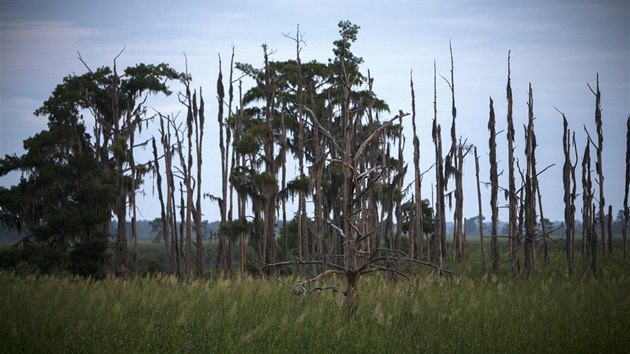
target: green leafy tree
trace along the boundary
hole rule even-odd
[[[29,236],[23,242],[23,248],[13,251],[15,262],[25,261],[45,273],[65,269],[84,276],[103,277],[106,271],[108,242],[107,235],[101,226],[109,223],[115,185],[113,176],[98,163],[83,123],[77,119],[69,119],[50,125],[47,129],[24,141],[26,152],[23,156],[7,156],[0,160],[0,177],[12,171],[21,171],[23,176],[18,184],[10,188],[0,188],[0,215],[4,224],[28,232]]]
[[[153,65],[139,64],[125,69],[123,73],[119,75],[115,59],[113,67],[102,67],[93,71],[86,65],[88,72],[80,76],[72,75],[65,77],[62,83],[57,86],[48,100],[36,111],[37,115],[48,117],[50,129],[74,124],[83,120],[83,112],[88,111],[94,127],[92,140],[87,140],[93,149],[94,157],[112,179],[115,186],[115,200],[110,207],[118,221],[117,234],[115,246],[115,264],[118,275],[127,272],[127,248],[126,221],[129,196],[140,187],[144,173],[148,171],[147,164],[136,164],[133,154],[134,148],[148,142],[133,143],[136,132],[141,132],[144,123],[153,117],[147,115],[147,100],[150,95],[161,94],[168,95],[172,94],[167,85],[168,80],[190,80],[187,76],[177,72],[165,64]],[[101,228],[101,232],[107,232],[107,227],[104,223]]]
[[[79,274],[92,274],[100,276],[105,263],[110,219],[112,211],[118,219],[115,259],[117,273],[125,274],[127,266],[127,248],[126,223],[128,200],[141,184],[143,175],[148,171],[148,164],[136,164],[132,149],[145,143],[134,144],[134,136],[151,117],[147,115],[147,98],[153,94],[171,95],[167,85],[168,80],[190,80],[186,76],[175,71],[165,64],[153,65],[138,64],[118,74],[115,59],[113,67],[102,67],[93,71],[86,65],[88,72],[82,75],[68,75],[54,90],[51,95],[34,114],[48,118],[48,129],[25,141],[26,154],[22,157],[7,156],[0,161],[0,175],[19,170],[25,175],[17,186],[0,190],[0,212],[4,223],[19,228],[26,226],[34,239],[50,248],[60,255],[58,264],[73,263],[71,269]],[[91,119],[89,126],[93,126],[93,136],[86,133],[85,112]]]

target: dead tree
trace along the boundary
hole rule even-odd
[[[219,72],[217,80],[217,97],[218,109],[217,120],[219,127],[219,144],[221,160],[222,190],[221,199],[219,199],[219,206],[221,218],[221,225],[226,225],[227,221],[227,198],[228,178],[227,174],[229,161],[224,139],[224,124],[223,119],[224,115],[225,95],[220,55],[219,58]],[[219,253],[217,256],[217,267],[219,263],[219,259],[223,267],[224,277],[228,277],[231,270],[230,258],[228,240],[228,236],[226,230],[219,230]]]
[[[602,129],[601,93],[599,87],[599,77],[597,73],[596,86],[595,92],[588,84],[589,88],[596,98],[595,111],[595,120],[598,139],[596,147],[597,160],[596,165],[596,171],[598,176],[599,196],[599,220],[602,244],[602,250],[604,255],[606,256],[610,255],[608,247],[606,229],[605,209],[604,186],[604,180],[602,160],[603,141],[604,139]]]
[[[187,119],[186,119],[188,159],[184,169],[184,174],[186,190],[186,240],[188,257],[186,266],[187,268],[186,272],[189,273],[193,271],[192,262],[192,238],[193,226],[195,231],[195,262],[194,270],[197,277],[202,276],[204,265],[203,234],[201,203],[202,196],[201,185],[203,132],[205,120],[204,110],[205,110],[203,97],[201,87],[199,90],[199,99],[196,91],[191,92],[190,85],[190,80],[184,81],[185,93],[180,96],[180,102],[187,108]],[[196,158],[196,178],[193,174],[193,167],[195,164],[193,158],[193,152]],[[192,139],[194,133],[194,147]]]
[[[415,226],[413,236],[412,234],[413,240],[411,243],[411,258],[416,258],[414,252],[417,247],[418,260],[423,258],[424,235],[423,232],[423,220],[422,203],[421,188],[422,176],[421,176],[419,163],[420,157],[420,145],[416,128],[416,115],[415,94],[413,84],[412,72],[410,82],[412,101],[412,114],[413,142],[414,152],[413,156],[415,177],[414,181],[415,197],[415,212],[414,214],[415,218],[414,222]]]
[[[196,106],[196,98],[193,96],[193,105],[195,121],[196,148],[197,158],[197,178],[196,189],[197,193],[194,217],[196,234],[196,270],[197,276],[202,276],[204,265],[203,231],[201,201],[202,197],[202,165],[203,143],[203,135],[205,119],[204,110],[205,110],[201,86],[199,92],[199,107]]]
[[[189,79],[184,81],[185,91],[179,98],[181,104],[186,107],[186,116],[187,160],[184,161],[181,145],[178,149],[180,156],[185,189],[185,218],[181,221],[185,223],[186,239],[186,255],[185,272],[187,275],[193,273],[193,235],[193,227],[195,231],[195,250],[194,271],[196,276],[201,276],[203,271],[203,259],[204,255],[203,246],[203,234],[201,216],[201,179],[202,157],[203,128],[204,120],[204,105],[201,88],[199,94],[199,104],[197,97],[197,91],[191,92]],[[196,158],[196,178],[193,174],[194,161],[193,154]],[[193,146],[193,133],[195,142]]]
[[[508,77],[506,90],[507,104],[507,131],[508,153],[508,181],[509,185],[508,189],[509,231],[509,238],[508,238],[510,254],[511,265],[513,277],[517,276],[519,271],[518,256],[518,241],[516,240],[518,236],[518,203],[516,195],[515,175],[514,166],[515,162],[514,155],[514,149],[515,131],[513,121],[513,100],[511,84],[510,51],[508,53]]]
[[[567,262],[567,271],[570,276],[573,272],[574,248],[575,212],[575,207],[574,203],[575,199],[575,195],[572,191],[571,183],[572,171],[574,176],[575,165],[571,161],[571,131],[568,127],[568,123],[564,113],[560,112],[563,118],[563,150],[564,154],[563,175],[564,197],[564,202],[565,206],[564,210],[565,228],[565,251]]]
[[[434,109],[434,115],[432,132],[432,136],[435,147],[436,189],[435,215],[433,240],[432,249],[434,253],[433,258],[440,268],[442,265],[442,261],[446,253],[446,242],[444,194],[445,190],[443,172],[442,149],[441,128],[437,119],[437,100],[436,77],[436,64],[434,60],[434,99],[433,103]]]
[[[496,158],[496,139],[495,116],[492,97],[490,98],[489,111],[489,120],[488,124],[489,134],[490,174],[491,188],[492,230],[491,240],[492,269],[494,275],[499,275],[500,253],[498,241],[498,207],[497,203],[498,187],[497,156]]]
[[[582,249],[584,264],[591,267],[592,271],[596,272],[596,264],[597,236],[595,232],[596,230],[595,219],[593,197],[591,174],[590,151],[590,142],[587,141],[582,160],[582,165],[583,207],[582,213],[583,227],[583,234]]]
[[[480,244],[480,248],[482,263],[482,271],[485,275],[486,271],[486,266],[485,251],[483,229],[483,221],[482,202],[480,185],[479,166],[479,157],[477,153],[477,149],[475,145],[474,150],[475,157],[476,177],[477,189],[478,203],[479,215],[478,213],[479,228]]]
[[[530,82],[528,94],[528,123],[525,129],[526,141],[525,154],[527,162],[525,177],[525,241],[525,256],[524,263],[528,278],[532,276],[534,271],[536,231],[536,187],[535,148],[536,144],[534,129],[533,96],[532,89]]]
[[[176,134],[177,141],[173,145],[171,141],[171,127],[177,128],[172,118],[158,113],[160,120],[160,126],[159,130],[160,134],[165,166],[166,184],[166,193],[162,193],[161,186],[161,180],[159,172],[159,165],[156,148],[154,146],[154,158],[155,166],[158,172],[158,192],[162,197],[160,202],[161,206],[163,227],[165,246],[167,250],[167,264],[166,268],[172,273],[174,273],[180,278],[182,274],[181,263],[180,243],[178,239],[177,220],[175,197],[174,171],[176,168],[173,164],[173,155],[175,151],[181,144],[181,142]],[[166,197],[166,205],[164,205],[164,194]]]
[[[463,214],[461,210],[463,206],[463,195],[461,179],[462,177],[462,170],[461,162],[464,158],[460,158],[461,151],[458,145],[456,130],[456,121],[457,111],[455,103],[454,61],[453,58],[451,42],[449,40],[450,60],[451,65],[450,76],[450,82],[447,78],[442,77],[448,85],[451,92],[451,103],[452,123],[450,132],[451,138],[451,147],[446,159],[445,166],[445,188],[447,188],[449,177],[454,175],[455,183],[454,193],[455,197],[454,222],[453,249],[455,259],[462,260],[463,256],[462,231]]]

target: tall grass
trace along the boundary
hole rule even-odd
[[[307,298],[294,296],[276,281],[247,278],[243,281],[232,280],[179,281],[169,276],[125,279],[109,278],[98,282],[69,277],[21,276],[0,271],[0,352],[15,353],[164,352],[236,353],[247,352],[325,353],[332,352],[480,352],[524,353],[557,352],[627,352],[630,347],[630,280],[627,264],[619,260],[605,260],[597,277],[586,273],[569,278],[558,272],[548,272],[541,266],[536,279],[512,281],[509,276],[501,279],[463,275],[450,280],[439,279],[428,273],[417,276],[413,281],[420,291],[404,283],[393,281],[383,276],[363,278],[360,307],[351,319],[337,296],[330,292]]]

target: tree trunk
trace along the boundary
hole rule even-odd
[[[573,257],[574,239],[573,241],[575,219],[574,218],[574,206],[571,194],[571,172],[572,164],[570,155],[571,151],[570,131],[566,118],[563,113],[563,150],[564,154],[563,175],[564,197],[564,202],[565,206],[564,210],[565,228],[565,251],[567,262],[567,271],[570,276],[573,272]]]
[[[451,63],[450,78],[450,82],[446,80],[450,88],[452,101],[451,109],[452,115],[452,124],[450,132],[451,137],[450,160],[453,166],[445,166],[452,169],[452,173],[455,179],[455,201],[454,218],[453,241],[453,248],[454,258],[461,261],[463,257],[462,230],[463,214],[461,209],[463,208],[463,194],[461,178],[462,176],[462,168],[461,163],[463,159],[461,156],[462,152],[461,147],[461,140],[458,148],[456,132],[456,120],[457,112],[455,102],[454,64],[451,42],[449,40],[450,59]],[[450,173],[446,173],[445,188],[448,183]]]
[[[596,249],[596,245],[592,245],[596,242],[596,236],[592,233],[595,229],[592,224],[594,218],[591,207],[592,203],[592,191],[590,155],[590,142],[587,140],[582,161],[583,209],[583,214],[582,218],[583,222],[583,236],[582,249],[584,264],[589,265],[595,264],[594,259],[596,255],[592,253],[592,249]]]
[[[497,159],[496,154],[496,139],[495,116],[492,97],[490,98],[489,115],[489,120],[488,127],[490,135],[489,139],[490,169],[491,192],[492,226],[491,244],[492,266],[492,274],[499,275],[500,255],[498,240],[498,207],[497,203],[498,187]]]
[[[204,104],[201,87],[200,89],[199,96],[199,107],[197,108],[196,98],[193,96],[193,104],[195,120],[195,127],[197,162],[196,204],[194,217],[196,234],[196,274],[199,278],[203,274],[204,266],[203,228],[202,219],[203,214],[201,209],[202,191],[202,163],[203,141],[203,133],[205,120],[204,111]]]
[[[162,177],[160,172],[160,168],[159,161],[157,153],[157,146],[154,137],[152,140],[152,145],[154,161],[154,172],[157,178],[156,185],[158,192],[158,196],[160,204],[160,212],[162,227],[162,234],[164,242],[165,248],[164,256],[165,254],[164,271],[167,273],[171,273],[170,254],[169,237],[165,206],[163,193],[162,188]],[[163,119],[160,115],[160,121],[161,127],[160,132],[163,138]]]
[[[508,76],[506,92],[507,102],[507,130],[508,152],[508,167],[509,171],[508,178],[509,182],[508,195],[509,225],[509,238],[508,238],[510,254],[512,273],[513,277],[517,276],[519,271],[517,239],[518,235],[518,202],[516,196],[515,175],[514,164],[514,149],[515,131],[513,121],[513,100],[511,82],[510,52],[508,52]]]
[[[423,212],[421,190],[422,177],[420,171],[420,145],[416,128],[416,115],[415,94],[413,84],[413,77],[410,81],[412,101],[412,117],[413,137],[414,155],[413,153],[415,178],[414,182],[415,194],[415,225],[412,244],[418,246],[412,248],[411,258],[415,258],[413,252],[416,247],[417,249],[418,260],[423,258],[424,229],[423,231]]]
[[[217,120],[219,127],[219,144],[221,160],[222,188],[222,196],[219,204],[221,220],[221,225],[226,225],[227,219],[227,204],[228,192],[227,194],[228,183],[227,174],[229,162],[224,140],[224,134],[223,111],[225,94],[222,79],[221,59],[219,56],[219,72],[217,80],[217,95],[218,111]],[[223,266],[223,274],[226,279],[229,275],[231,270],[230,268],[228,240],[225,230],[219,230],[220,242],[220,253],[216,256],[220,259]]]
[[[436,78],[436,64],[434,60],[434,116],[432,134],[435,147],[436,171],[436,202],[435,211],[436,215],[435,219],[434,236],[436,241],[433,246],[435,263],[441,268],[442,266],[442,261],[446,251],[446,233],[444,229],[445,222],[444,217],[445,213],[444,198],[443,172],[442,157],[441,129],[437,119],[437,101]]]
[[[599,194],[599,221],[601,233],[602,247],[603,254],[606,256],[610,255],[608,247],[606,229],[605,210],[604,181],[602,155],[603,145],[604,136],[603,138],[602,126],[601,93],[599,87],[599,77],[597,74],[597,80],[595,96],[596,96],[595,119],[596,127],[598,138],[598,142],[596,151],[597,155],[597,159],[596,168],[598,176]]]
[[[486,266],[485,251],[483,229],[483,221],[482,202],[480,184],[479,161],[479,157],[477,153],[477,148],[475,145],[474,150],[475,156],[476,178],[477,187],[478,205],[479,212],[478,214],[479,228],[480,244],[480,248],[482,264],[482,271],[485,275],[486,271]]]
[[[525,153],[527,162],[525,188],[525,266],[528,279],[534,274],[536,228],[536,211],[535,207],[536,199],[536,181],[535,158],[534,152],[536,143],[535,139],[534,130],[533,97],[532,89],[530,82],[528,97],[528,124],[526,128],[526,144]]]

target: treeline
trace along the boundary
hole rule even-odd
[[[241,276],[248,262],[265,274],[289,266],[318,280],[334,273],[347,279],[345,297],[357,298],[360,276],[381,271],[403,279],[402,262],[435,268],[438,276],[451,273],[442,268],[445,258],[465,262],[467,238],[480,236],[483,269],[498,274],[501,266],[508,266],[516,278],[521,272],[521,263],[529,276],[536,264],[548,262],[549,236],[561,230],[545,218],[539,182],[548,166],[537,166],[533,87],[529,86],[527,124],[523,126],[524,141],[516,142],[509,54],[507,62],[507,140],[500,141],[492,97],[488,109],[488,153],[491,196],[489,205],[481,199],[478,149],[485,150],[486,146],[473,146],[457,129],[457,115],[454,55],[451,47],[450,75],[442,78],[449,87],[451,105],[449,139],[443,143],[442,124],[437,108],[437,71],[434,63],[432,138],[420,150],[412,73],[408,82],[412,111],[392,110],[373,90],[374,77],[361,71],[363,60],[351,51],[360,27],[345,21],[339,23],[339,39],[333,42],[333,57],[325,63],[300,59],[304,43],[299,30],[287,38],[295,43],[295,59],[272,62],[268,46],[262,45],[261,66],[236,62],[233,50],[226,77],[219,57],[216,98],[218,137],[204,135],[207,111],[202,89],[193,88],[190,74],[177,72],[166,65],[137,65],[119,73],[115,65],[92,70],[86,62],[87,74],[67,76],[36,114],[48,118],[50,128],[25,141],[26,155],[0,159],[0,174],[18,170],[26,175],[16,187],[0,189],[0,209],[3,225],[27,228],[32,236],[28,247],[51,248],[67,267],[85,275],[101,276],[110,270],[121,276],[138,269],[138,227],[136,195],[149,173],[153,174],[160,205],[159,229],[165,252],[164,271],[181,277],[200,276],[212,268],[205,259],[202,200],[215,201],[220,211],[219,250],[214,267],[227,276],[233,271],[232,255],[237,253]],[[568,273],[575,267],[575,249],[581,252],[584,260],[595,272],[597,254],[612,256],[612,229],[618,224],[624,237],[623,255],[627,255],[626,231],[628,216],[627,202],[630,159],[626,157],[625,203],[613,223],[613,208],[605,203],[602,153],[603,141],[599,80],[594,90],[596,134],[594,140],[584,127],[587,142],[581,154],[565,117],[563,176],[565,215],[563,225]],[[206,195],[202,182],[204,138],[220,147],[221,195]],[[463,217],[463,168],[465,159],[475,159],[479,210],[476,223]],[[154,94],[171,95],[168,83],[179,82],[184,89],[176,95],[183,108],[183,117],[150,110],[147,99]],[[297,200],[295,248],[290,248],[288,202]],[[403,151],[407,143],[404,130],[411,125],[413,161],[405,161]],[[502,195],[510,214],[506,228],[501,225],[497,217]],[[508,166],[499,165],[496,146],[507,143]],[[135,150],[150,147],[153,157],[146,161],[137,161]],[[150,124],[159,134],[147,140],[136,141]],[[447,212],[453,212],[452,241],[447,238]],[[110,246],[110,214],[114,213],[118,224]],[[507,170],[509,186],[498,185],[499,170]],[[580,195],[585,206],[579,215],[575,209],[575,200]],[[93,131],[88,133],[83,112],[88,112]],[[430,170],[421,171],[420,161],[433,161]],[[431,185],[431,195],[422,195],[422,184]],[[252,247],[256,256],[246,260],[247,247]],[[250,89],[243,88],[245,76],[254,83]],[[489,215],[489,228],[477,225]],[[490,237],[490,250],[484,250],[484,237]],[[581,244],[576,245],[576,234],[581,234]],[[289,162],[295,165],[295,173],[290,173]],[[522,155],[514,146],[525,146]]]

